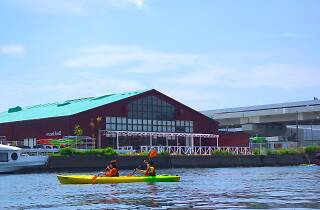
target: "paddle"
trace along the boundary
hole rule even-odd
[[[94,185],[96,181],[100,174],[102,174],[107,170],[105,170],[100,172],[92,178],[92,181]]]
[[[157,150],[156,149],[152,149],[149,153],[148,156],[149,161],[152,157],[153,158],[157,156]],[[144,164],[141,164],[133,170],[133,172],[128,174],[128,176],[133,176],[137,169],[138,168],[139,168]]]

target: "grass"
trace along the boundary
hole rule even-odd
[[[83,150],[71,148],[67,147],[68,148],[62,148],[57,155],[58,157],[60,153],[61,156],[66,156],[83,155],[81,156],[88,155],[102,156],[111,155],[116,155],[118,154],[116,151],[109,147],[101,149],[95,149]]]

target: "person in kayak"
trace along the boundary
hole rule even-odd
[[[112,160],[105,170],[105,176],[112,177],[118,177],[119,175],[119,170],[117,166],[117,162],[116,160]]]
[[[144,173],[145,176],[156,176],[156,168],[152,160],[145,160],[144,162],[146,165],[146,170],[141,170],[137,168],[136,170],[141,173]]]

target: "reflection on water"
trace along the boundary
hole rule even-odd
[[[320,208],[320,189],[319,185],[320,175],[320,166],[298,166],[294,167],[278,167],[244,168],[204,169],[180,169],[158,170],[162,173],[171,174],[178,174],[182,176],[181,183],[141,183],[106,185],[60,185],[56,178],[57,173],[0,175],[0,209],[145,209],[190,208],[205,209],[248,208],[253,209],[284,208],[307,208],[316,209]],[[124,174],[129,173],[124,170]]]

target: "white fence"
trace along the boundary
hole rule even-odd
[[[223,147],[203,146],[154,146],[141,146],[140,148],[141,152],[148,152],[152,149],[155,149],[159,152],[167,152],[171,154],[182,154],[207,155],[211,155],[213,151],[225,151],[230,152],[236,155],[247,155],[251,154],[251,151],[249,147]]]

